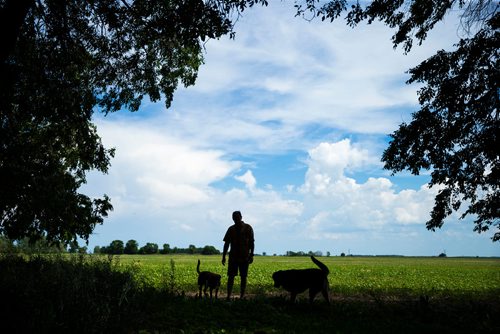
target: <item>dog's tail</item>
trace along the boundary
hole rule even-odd
[[[200,272],[200,261],[198,258],[197,268],[197,270],[196,268],[198,275]]]
[[[329,274],[329,270],[327,266],[318,260],[313,256],[311,256],[311,260],[326,274],[324,275],[328,275]]]

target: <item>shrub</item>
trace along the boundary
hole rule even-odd
[[[92,257],[81,254],[72,256],[45,256],[38,255],[27,257],[17,255],[1,256],[0,261],[0,294],[5,308],[2,326],[8,332],[84,332],[89,333],[114,331],[125,328],[129,309],[128,301],[136,291],[132,273],[126,270],[115,270],[116,262],[112,257],[108,258]]]

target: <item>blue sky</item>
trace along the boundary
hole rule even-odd
[[[195,86],[177,89],[172,106],[167,110],[163,103],[144,102],[139,113],[121,112],[105,116],[98,114],[94,120],[105,145],[117,149],[108,175],[91,174],[83,191],[92,196],[110,195],[115,209],[89,239],[89,248],[108,245],[113,240],[137,240],[141,246],[148,242],[180,247],[212,245],[221,250],[223,234],[231,224],[231,211],[241,210],[244,220],[254,227],[257,253],[282,254],[289,250],[361,254],[436,255],[444,251],[450,256],[500,256],[498,245],[491,242],[491,233],[475,234],[470,220],[460,221],[457,214],[450,217],[442,229],[435,232],[426,231],[425,225],[437,190],[427,188],[428,175],[414,176],[404,173],[393,176],[381,166],[380,157],[388,142],[388,136],[403,121],[410,122],[412,111],[418,110],[417,85],[406,85],[407,71],[440,49],[448,49],[459,39],[458,19],[450,17],[436,26],[422,46],[417,46],[406,56],[401,49],[394,50],[390,39],[392,32],[382,24],[364,25],[351,29],[342,22],[329,23],[316,20],[311,22],[295,17],[292,3],[271,1],[269,7],[249,9],[237,22],[235,41],[228,38],[208,41],[204,61]]]

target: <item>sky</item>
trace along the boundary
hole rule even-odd
[[[208,41],[195,86],[177,89],[171,108],[166,109],[164,102],[153,103],[146,99],[137,113],[124,111],[106,115],[95,113],[94,121],[105,146],[117,148],[107,175],[91,172],[82,192],[95,197],[110,196],[114,209],[90,237],[88,247],[91,252],[95,246],[107,246],[114,240],[137,240],[140,247],[149,242],[181,248],[211,245],[222,251],[224,231],[232,224],[232,211],[241,210],[244,221],[254,228],[256,254],[280,255],[290,251],[319,251],[325,254],[436,256],[444,251],[449,256],[500,256],[498,244],[491,241],[492,233],[475,234],[471,217],[461,221],[457,212],[448,218],[442,228],[434,232],[425,228],[437,188],[428,188],[429,172],[424,170],[418,177],[405,172],[393,175],[382,167],[381,156],[389,141],[389,135],[403,122],[411,122],[411,113],[419,109],[416,84],[407,85],[408,70],[441,49],[450,50],[459,38],[458,19],[451,16],[436,26],[421,46],[416,45],[408,55],[400,48],[394,49],[391,40],[393,31],[381,24],[361,25],[352,30],[342,20],[333,23],[296,17],[292,2],[270,1],[268,7],[256,7],[244,12],[236,24],[234,41],[227,37]]]

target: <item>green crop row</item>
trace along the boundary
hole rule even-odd
[[[422,258],[400,257],[321,257],[320,260],[330,268],[329,280],[331,294],[358,295],[362,294],[392,296],[402,295],[415,296],[451,295],[455,296],[466,295],[485,295],[500,294],[500,259],[490,258]],[[226,284],[226,267],[222,267],[220,256],[164,255],[137,255],[135,256],[121,256],[118,260],[122,268],[132,268],[139,282],[145,286],[168,289],[176,292],[193,293],[197,291],[196,282],[197,278],[196,269],[197,260],[201,259],[201,270],[208,270],[222,275],[222,292]],[[247,290],[249,294],[275,294],[281,292],[273,287],[272,272],[279,270],[309,268],[315,268],[309,257],[257,256],[250,267]]]

